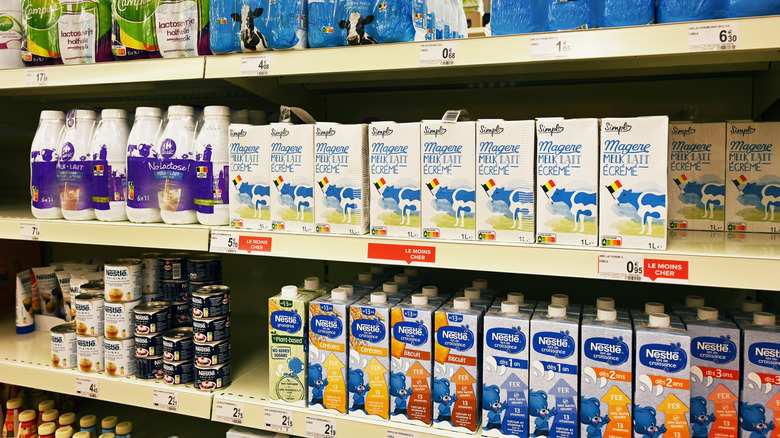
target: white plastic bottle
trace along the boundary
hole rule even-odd
[[[22,61],[21,52],[22,29],[21,27],[21,2],[18,0],[0,0],[0,23],[2,23],[0,34],[0,69],[15,68],[25,67]]]
[[[137,107],[135,115],[135,120],[128,137],[127,146],[127,202],[126,213],[129,220],[137,223],[162,222],[157,197],[157,190],[154,178],[154,173],[150,169],[150,164],[156,163],[158,159],[157,141],[162,121],[162,109],[153,107]]]
[[[40,219],[55,219],[62,218],[59,195],[59,190],[56,177],[56,168],[58,156],[58,147],[64,126],[64,114],[60,111],[43,110],[40,115],[39,125],[32,143],[30,159],[31,171],[31,206],[33,217]]]
[[[206,106],[204,110],[204,123],[195,142],[196,178],[195,206],[198,222],[204,225],[227,225],[229,221],[228,171],[229,165],[229,155],[228,142],[231,111],[229,107],[223,106]],[[204,168],[208,168],[208,175],[203,179],[200,170]],[[246,116],[248,121],[248,110]]]
[[[93,110],[76,109],[68,112],[59,151],[59,159],[57,165],[57,179],[60,189],[60,202],[63,218],[70,220],[86,220],[95,219],[91,193],[92,183],[92,161],[89,152],[90,140],[94,131],[97,114]]]
[[[93,162],[93,203],[96,218],[102,221],[127,221],[126,206],[126,149],[129,132],[126,111],[121,109],[104,109],[101,113],[101,120],[96,129],[90,146]]]
[[[193,152],[196,126],[195,112],[193,107],[176,105],[168,107],[168,118],[167,123],[160,138],[160,169],[157,173],[156,180],[160,212],[163,222],[170,224],[186,224],[197,223],[197,217],[194,205],[194,156]]]

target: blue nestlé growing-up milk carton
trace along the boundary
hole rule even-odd
[[[742,391],[740,407],[740,438],[767,438],[776,434],[775,430],[779,427],[780,413],[780,328],[775,323],[775,315],[764,312],[756,312],[752,321],[743,321],[740,326],[743,331],[743,339],[744,351],[743,356]]]

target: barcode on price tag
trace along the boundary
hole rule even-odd
[[[306,422],[306,434],[307,438],[332,438],[336,437],[336,421],[331,419],[315,417],[307,417]]]
[[[563,59],[571,58],[574,52],[571,34],[564,34],[562,35],[549,35],[533,37],[530,38],[529,55],[530,60],[540,60]]]
[[[30,87],[37,86],[44,86],[48,85],[49,73],[49,68],[39,68],[37,69],[26,69],[26,86]]]
[[[599,278],[624,280],[631,281],[643,281],[644,276],[643,273],[644,259],[642,255],[628,254],[624,255],[612,254],[600,254],[598,260]]]
[[[250,56],[243,56],[241,59],[240,72],[240,76],[264,76],[269,74],[270,70],[270,57],[267,55],[254,55]]]
[[[730,23],[715,23],[690,25],[688,35],[688,52],[711,51],[736,50],[739,42],[738,33],[738,22],[732,22]]]
[[[165,410],[169,411],[176,412],[178,408],[178,392],[174,391],[154,389],[153,394],[153,407],[161,410]]]
[[[19,236],[21,239],[32,240],[40,240],[40,224],[36,222],[19,222]]]
[[[457,57],[457,44],[453,41],[444,41],[446,42],[426,43],[420,44],[419,59],[419,66],[442,66],[455,65]]]
[[[239,425],[243,424],[244,412],[244,403],[217,400],[215,404],[214,413],[214,420],[222,422],[235,424]]]
[[[97,399],[99,392],[99,381],[94,379],[88,378],[77,377],[75,381],[75,394],[79,396]]]
[[[210,239],[210,252],[231,253],[236,253],[239,245],[239,234],[235,232],[217,231],[212,231]]]
[[[266,408],[264,414],[264,418],[265,428],[276,431],[291,433],[293,429],[293,413],[294,412],[280,409]]]

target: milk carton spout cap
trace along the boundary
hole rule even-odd
[[[370,269],[370,273],[375,274],[383,274],[384,272],[384,268],[381,266],[371,266]]]
[[[103,109],[101,112],[101,117],[104,119],[110,118],[115,119],[126,119],[127,115],[126,111],[122,109]]]
[[[229,107],[223,106],[214,105],[212,106],[206,106],[203,111],[204,117],[219,116],[223,116],[228,117],[231,115],[231,111]],[[248,111],[247,114],[248,117]]]
[[[741,308],[743,312],[759,312],[763,311],[763,305],[762,303],[757,301],[745,300],[742,304]]]
[[[335,288],[331,291],[331,295],[332,299],[337,300],[345,300],[348,298],[348,294],[346,290],[342,288]]]
[[[569,299],[568,295],[562,294],[553,294],[551,298],[551,304],[555,304],[559,305],[568,306],[569,304]]]
[[[697,308],[704,307],[705,305],[705,301],[703,297],[694,295],[688,295],[685,299],[685,306],[689,308]]]
[[[354,290],[353,286],[349,285],[339,285],[338,288],[344,289],[346,292],[348,297],[354,294]]]
[[[411,301],[413,305],[427,305],[428,303],[428,296],[427,296],[423,294],[415,294],[413,295],[412,296]]]
[[[645,313],[649,314],[656,313],[664,313],[664,306],[662,303],[654,302],[648,302],[646,303],[645,304]]]
[[[464,297],[458,297],[453,300],[453,305],[454,309],[461,310],[466,310],[470,309],[470,301],[468,298]]]
[[[398,291],[398,284],[394,282],[384,282],[382,288],[384,293],[394,293]]]
[[[764,312],[755,312],[753,315],[753,323],[756,325],[767,326],[771,326],[775,325],[776,319],[775,315],[770,313]]]
[[[409,267],[405,268],[404,269],[403,273],[408,276],[412,277],[416,277],[419,276],[419,272],[417,268],[407,268]]]
[[[409,282],[409,278],[407,275],[403,274],[396,274],[394,277],[394,282],[398,284],[408,284]]]
[[[524,302],[524,293],[515,292],[513,293],[509,293],[507,296],[507,301],[515,302],[515,303],[519,304],[523,304]]]
[[[315,289],[319,287],[320,283],[320,281],[318,277],[309,277],[304,279],[304,288],[307,289]]]
[[[373,303],[386,303],[387,301],[387,295],[383,292],[373,292],[371,295],[370,302]]]
[[[475,279],[473,280],[472,281],[472,287],[478,288],[482,290],[486,290],[488,287],[488,280],[484,279]]]
[[[44,120],[63,121],[65,117],[64,118],[64,114],[60,111],[49,110],[45,110],[41,112],[40,116],[40,120]]]
[[[714,321],[718,319],[718,310],[714,308],[710,307],[699,307],[697,310],[697,319],[704,321]]]
[[[295,299],[298,294],[298,290],[297,286],[289,285],[287,286],[282,287],[281,291],[281,295],[283,299]]]
[[[559,304],[549,304],[548,307],[547,312],[550,317],[560,318],[566,316],[567,309],[565,305]]]
[[[501,312],[504,313],[518,313],[519,311],[519,305],[517,302],[511,301],[503,301],[501,304]]]
[[[596,305],[597,309],[614,309],[615,307],[615,300],[609,297],[598,297],[597,300]]]
[[[422,289],[422,293],[427,296],[430,297],[437,297],[438,295],[438,288],[435,286],[424,286]]]
[[[670,327],[670,318],[668,315],[661,313],[651,313],[649,316],[649,327]]]
[[[162,111],[160,108],[152,107],[137,107],[135,113],[137,117],[153,117],[160,118],[162,115]]]
[[[471,288],[466,288],[464,291],[464,296],[470,300],[476,300],[480,299],[481,295],[481,291],[479,288],[473,287],[469,287]]]
[[[363,282],[369,282],[373,280],[373,276],[371,272],[362,272],[358,274],[358,281]]]
[[[597,319],[604,321],[617,321],[617,312],[615,309],[605,308],[597,308]]]

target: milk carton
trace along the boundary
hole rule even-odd
[[[599,239],[601,246],[661,250],[666,249],[667,191],[667,181],[666,177],[668,138],[668,116],[602,119],[600,142],[600,172]]]
[[[420,162],[420,123],[373,122],[369,127],[370,159],[369,165],[371,188],[370,219],[371,235],[414,238],[420,238],[421,203]]]
[[[435,314],[435,334],[433,397],[434,427],[443,429],[474,433],[480,425],[481,415],[481,381],[482,335],[481,331],[484,309],[472,309],[468,298],[459,297],[454,299],[451,305],[443,305]]]
[[[742,359],[742,390],[740,408],[740,438],[747,438],[766,437],[776,432],[772,429],[779,427],[778,420],[780,413],[780,407],[777,403],[780,399],[780,385],[778,385],[778,370],[780,366],[780,328],[775,325],[775,315],[763,312],[756,312],[752,321],[742,321],[743,338],[744,352]]]
[[[537,211],[537,243],[591,246],[598,246],[598,164],[599,148],[597,119],[537,119],[536,125],[537,139],[537,184],[536,189]]]
[[[432,419],[432,397],[434,313],[439,304],[429,303],[428,296],[421,294],[411,295],[410,302],[405,300],[391,310],[391,330],[390,403],[390,419],[398,422],[430,426]]]
[[[269,138],[270,130],[269,126],[255,126],[243,124],[231,124],[229,130],[229,173],[232,178],[232,183],[229,187],[230,226],[239,228],[263,230],[271,230],[270,202],[272,186],[269,163],[270,151]]]
[[[616,310],[618,319],[626,319],[630,320],[630,315],[628,310],[623,308],[616,308],[615,301],[612,297],[598,297],[595,304],[587,304],[583,306],[582,311],[583,318],[588,317],[596,317],[599,309],[611,309]]]
[[[492,309],[484,316],[484,336],[482,404],[482,436],[501,437],[505,436],[528,437],[528,377],[530,321],[532,311],[520,307],[517,302],[504,301],[498,308]]]
[[[631,416],[633,389],[632,385],[633,347],[633,331],[630,321],[620,317],[616,309],[598,308],[596,315],[583,317],[581,328],[582,343],[581,354],[580,394],[581,398],[579,421],[581,437],[605,436],[612,437],[630,437],[632,432],[632,420]]]
[[[314,167],[314,125],[296,125],[285,123],[272,123],[269,128],[270,142],[270,175],[274,185],[270,188],[271,196],[271,221],[272,229],[297,232],[314,232],[314,200],[313,189]]]
[[[504,121],[497,118],[477,121],[477,185],[476,196],[477,210],[476,214],[477,234],[479,240],[534,243],[534,223],[535,207],[533,190],[534,184],[534,121]]]
[[[269,298],[269,394],[271,400],[289,403],[298,406],[307,406],[307,398],[308,342],[306,338],[308,334],[308,322],[307,311],[310,301],[321,294],[315,292],[300,290],[295,286],[284,286],[281,293]]]
[[[741,342],[739,329],[732,321],[719,320],[717,308],[700,307],[696,316],[690,315],[683,319],[691,339],[691,356],[690,409],[691,435],[695,437],[737,437],[739,432],[737,416],[740,386],[740,348]]]
[[[315,152],[315,168],[314,177],[317,184],[314,191],[315,209],[315,230],[319,233],[349,234],[360,235],[368,232],[369,216],[367,125],[360,124],[352,125],[344,125],[336,123],[316,123],[314,130]]]
[[[309,304],[309,332],[308,405],[311,410],[326,410],[345,414],[347,405],[347,381],[348,375],[347,368],[349,356],[348,330],[350,305],[360,297],[354,296],[348,296],[346,289],[336,288],[330,294],[312,300]]]
[[[634,322],[635,334],[635,346],[634,405],[633,421],[635,438],[645,438],[653,436],[684,437],[690,436],[689,420],[690,392],[690,337],[684,329],[671,326],[668,314],[651,313],[646,320],[638,320]]]
[[[566,306],[559,304],[549,304],[546,309],[537,309],[531,321],[531,330],[529,410],[530,432],[532,436],[545,435],[555,437],[569,437],[576,438],[579,430],[577,417],[579,397],[578,393],[579,331],[579,313],[568,312]]]
[[[351,395],[348,403],[350,415],[378,418],[387,420],[389,416],[389,404],[390,338],[390,310],[399,300],[380,292],[375,292],[350,306],[350,347],[348,389]]]
[[[780,137],[780,122],[765,122],[763,123],[728,123],[727,128],[727,138],[726,205],[726,226],[728,231],[739,231],[780,233],[780,215],[774,216],[780,194],[780,161],[772,152]]]
[[[441,121],[429,120],[421,123],[422,167],[422,183],[426,186],[421,189],[422,196],[422,234],[424,238],[439,238],[457,240],[475,240],[475,122],[464,122],[446,123]]]
[[[726,127],[724,123],[672,123],[669,127],[669,156],[667,176],[669,184],[669,229],[684,229],[718,231],[724,230],[725,185],[725,133]]]

